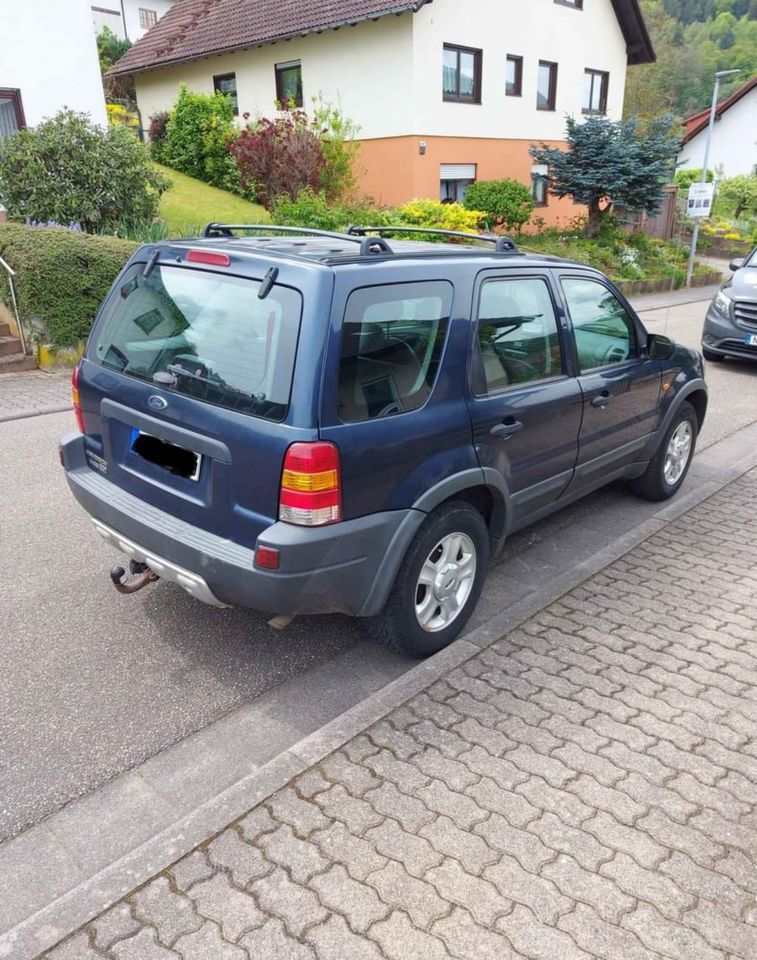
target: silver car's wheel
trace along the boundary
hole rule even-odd
[[[416,587],[415,612],[419,625],[425,630],[432,633],[443,630],[451,625],[467,602],[475,581],[477,566],[476,546],[467,534],[456,532],[445,536],[435,545],[422,566]]]
[[[673,486],[677,483],[684,473],[691,457],[694,437],[691,423],[687,420],[682,420],[674,431],[670,438],[666,452],[663,471],[665,480],[668,485]]]

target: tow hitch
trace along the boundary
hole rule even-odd
[[[149,584],[160,579],[145,563],[131,560],[129,565],[131,580],[124,582],[126,572],[122,566],[114,566],[110,572],[110,577],[114,586],[118,592],[125,594],[133,594]]]

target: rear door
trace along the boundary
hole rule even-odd
[[[573,330],[580,385],[583,396],[583,413],[574,487],[591,486],[603,481],[611,474],[638,458],[649,436],[659,425],[660,364],[646,355],[643,329],[606,281],[594,276],[572,276],[567,274],[560,277],[560,284]]]
[[[291,441],[317,439],[316,406],[325,324],[305,303],[330,303],[332,280],[330,271],[281,269],[278,281],[262,300],[258,295],[261,280],[242,275],[252,267],[264,275],[266,267],[231,255],[227,269],[158,263],[145,277],[144,264],[135,264],[120,278],[94,328],[80,372],[79,387],[86,431],[85,442],[90,466],[106,474],[112,482],[146,502],[188,522],[245,545],[253,545],[260,532],[276,520],[283,456]]]
[[[546,272],[484,273],[477,284],[472,342],[471,393],[468,403],[478,458],[483,467],[496,469],[504,478],[512,499],[515,523],[556,500],[573,477],[581,418],[582,396],[578,382],[572,374],[572,359],[566,347],[564,320],[559,314]]]
[[[429,258],[428,262],[410,259],[395,264],[361,263],[338,267],[329,353],[326,367],[320,437],[337,445],[341,456],[344,517],[349,519],[377,512],[407,509],[438,483],[455,474],[479,469],[471,440],[471,427],[464,397],[469,323],[467,319],[472,288],[471,273]]]

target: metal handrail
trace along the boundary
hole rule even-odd
[[[8,275],[8,279],[14,313],[24,356],[27,355],[27,346],[24,332],[19,313],[15,289],[14,280],[16,273],[4,259],[0,256],[0,267],[4,268]]]

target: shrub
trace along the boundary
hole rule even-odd
[[[321,177],[324,167],[324,155],[318,136],[303,111],[290,111],[274,120],[263,118],[242,131],[229,148],[238,168],[242,188],[254,191],[257,199],[267,210],[272,209],[274,198],[283,196],[296,197],[307,187],[317,194],[321,187]]]
[[[464,204],[467,209],[483,211],[485,215],[484,221],[487,228],[501,227],[507,230],[519,232],[524,224],[529,220],[534,208],[534,202],[531,190],[519,182],[511,179],[473,182],[468,188]]]
[[[172,111],[166,127],[165,162],[178,171],[224,189],[239,190],[239,180],[235,166],[229,154],[229,146],[237,132],[233,122],[233,106],[229,97],[219,92],[211,95],[191,92],[182,84],[177,102]]]
[[[439,201],[430,199],[414,199],[399,208],[398,212],[400,221],[407,224],[430,228],[435,228],[467,232],[476,232],[485,216],[482,211],[466,209],[463,205],[458,203],[444,204]]]
[[[674,184],[683,192],[688,192],[688,190],[694,183],[701,182],[702,176],[702,168],[698,169],[683,169],[676,171],[674,178]],[[707,182],[713,182],[714,175],[712,170],[708,170],[707,177]]]
[[[329,203],[324,191],[315,192],[308,186],[293,199],[287,195],[282,195],[274,199],[272,209],[272,220],[278,224],[341,232],[345,231],[349,225],[354,224],[373,226],[386,226],[400,223],[398,212],[389,208],[381,209],[374,206],[368,201],[356,201],[352,203]]]
[[[23,130],[0,142],[0,195],[11,217],[44,222],[77,223],[88,232],[108,232],[117,225],[150,220],[156,216],[161,193],[169,186],[167,179],[155,169],[144,146],[123,126],[110,126],[105,132],[90,121],[86,115],[65,110],[35,128]]]
[[[271,212],[273,222],[280,225],[298,226],[331,231],[342,231],[346,228],[349,217],[345,207],[335,204],[330,204],[324,191],[316,192],[309,186],[299,192],[295,200],[285,194],[275,197],[272,203]]]
[[[357,124],[344,116],[339,107],[328,103],[319,96],[313,98],[313,117],[312,124],[319,136],[323,158],[323,166],[320,173],[320,186],[330,201],[339,201],[351,195],[357,187],[357,179],[355,164],[360,148],[360,143],[356,138],[359,131]]]
[[[149,119],[148,136],[149,142],[148,147],[152,158],[158,163],[168,165],[168,154],[167,127],[170,116],[169,111],[163,111],[155,114]]]
[[[72,346],[86,338],[98,308],[124,264],[137,248],[137,244],[111,237],[93,236],[59,227],[31,227],[9,223],[0,225],[0,254],[16,272],[16,284],[19,311],[25,327],[39,331],[55,346]]]

